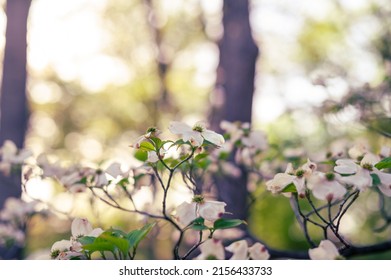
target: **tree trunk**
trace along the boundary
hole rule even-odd
[[[0,147],[8,139],[14,142],[19,149],[23,147],[27,125],[28,117],[26,90],[26,81],[27,75],[26,71],[27,33],[27,21],[31,0],[7,0],[6,9],[7,20],[6,35],[6,42],[4,54],[3,75],[1,87],[0,104]],[[21,193],[21,174],[16,174],[6,177],[0,174],[0,209],[2,208],[5,201],[8,197],[20,197]],[[12,249],[5,252],[0,249],[0,258],[4,258],[9,259],[21,257],[21,251]]]
[[[252,113],[252,107],[256,61],[258,54],[258,49],[252,37],[251,29],[249,19],[249,5],[248,1],[226,0],[223,7],[223,22],[224,34],[219,44],[220,56],[220,60],[217,72],[217,77],[216,88],[212,100],[212,110],[210,118],[212,128],[219,131],[219,125],[222,120],[247,122],[251,123]],[[248,175],[242,167],[242,176],[238,178],[224,177],[215,178],[219,194],[219,199],[224,201],[228,204],[227,211],[232,213],[234,218],[246,219],[247,215],[247,179]],[[229,160],[233,161],[233,157]]]

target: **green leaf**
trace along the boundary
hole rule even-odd
[[[177,165],[180,161],[177,159],[168,158],[163,161],[167,164],[165,165],[169,166],[171,168]]]
[[[126,235],[127,234],[123,231],[118,229],[110,229],[109,232],[110,230],[111,234],[117,237],[125,237]]]
[[[236,227],[242,224],[246,224],[246,222],[242,220],[238,219],[224,219],[222,218],[215,221],[213,227],[215,229],[226,229]]]
[[[380,169],[391,168],[391,157],[386,157],[388,158],[385,158],[376,164],[375,165],[376,168],[380,170]]]
[[[204,225],[204,218],[200,217],[196,219],[191,223],[190,228],[194,229],[192,230],[200,231],[204,230],[209,229],[208,227]]]
[[[144,162],[148,159],[148,155],[146,151],[141,150],[137,150],[134,155],[137,160]]]
[[[152,229],[156,224],[157,223],[152,223],[145,225],[143,228],[132,231],[127,235],[127,239],[129,243],[129,246],[133,248],[134,250],[137,249],[139,242],[144,239],[147,235]]]
[[[381,181],[378,175],[376,174],[370,174],[372,178],[372,184],[373,186],[377,186],[381,184]]]
[[[211,161],[209,159],[205,159],[201,161],[196,163],[196,166],[202,169],[206,170],[209,166],[211,163]]]
[[[286,187],[285,186],[281,192],[284,193],[293,192],[291,193],[295,193],[297,192],[296,185],[295,187],[294,183],[292,183],[288,184]]]
[[[87,177],[83,177],[78,183],[81,184],[87,184]]]
[[[124,257],[127,256],[130,246],[129,242],[127,239],[120,237],[115,236],[113,232],[109,231],[107,231],[103,233],[98,237],[105,240],[114,245],[121,251]]]
[[[164,144],[166,142],[163,142],[160,138],[156,137],[151,137],[150,140],[152,140],[155,144],[156,149],[160,149]]]
[[[97,238],[90,236],[83,236],[77,239],[79,243],[80,242],[83,245],[92,244],[95,240]]]
[[[123,178],[116,184],[124,188],[126,188],[129,183],[129,178]]]
[[[145,151],[155,151],[155,148],[153,144],[149,142],[143,142],[140,144],[140,148],[138,149]]]
[[[226,152],[220,152],[219,155],[219,159],[222,160],[228,160],[228,159],[230,155],[230,153]]]
[[[115,250],[115,245],[111,243],[104,240],[100,240],[100,241],[92,243],[93,244],[87,244],[82,246],[84,250],[90,251],[92,253],[98,251],[102,251],[100,252],[107,251],[114,252]]]
[[[197,156],[195,156],[194,160],[197,161],[199,161],[207,157],[209,155],[206,153],[202,153],[198,154]]]
[[[168,148],[169,149],[170,149],[175,146],[178,146],[179,147],[184,144],[188,144],[190,142],[184,142],[183,139],[178,139],[177,141],[173,142],[172,143]],[[166,142],[170,142],[172,141],[168,141]]]

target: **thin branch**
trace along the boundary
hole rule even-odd
[[[358,191],[356,191],[353,198],[352,199],[341,213],[339,216],[336,227],[337,232],[339,229],[342,218],[350,207],[352,206],[355,201],[359,196],[360,192]]]
[[[203,236],[203,232],[201,230],[199,233],[199,239],[198,243],[194,244],[189,250],[182,258],[183,260],[184,258],[184,260],[188,258],[190,254],[194,252],[199,246],[206,242],[206,240],[207,240],[209,239],[202,240]]]
[[[309,192],[306,192],[305,196],[307,199],[309,203],[313,210],[313,214],[314,212],[318,218],[319,217],[322,221],[323,222],[326,224],[328,224],[328,221],[326,219],[325,220],[321,214],[320,216],[320,214],[317,207],[314,204],[310,196]]]
[[[302,213],[298,200],[298,197],[295,193],[291,198],[291,204],[295,214],[301,226],[308,243],[312,246],[310,247],[316,247],[316,245],[311,238],[309,234],[308,229],[307,223],[308,221],[308,217]],[[302,219],[304,220],[300,220],[300,216]]]
[[[96,193],[93,188],[90,188],[90,189],[95,197],[96,197],[103,202],[112,207],[125,212],[132,213],[140,214],[151,218],[160,219],[165,219],[165,217],[152,214],[142,211],[134,209],[128,209],[124,207],[123,207],[117,203],[115,204],[103,198]]]

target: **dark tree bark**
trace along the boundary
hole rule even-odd
[[[212,111],[210,116],[210,120],[212,128],[219,131],[219,125],[222,120],[247,122],[251,123],[255,72],[258,49],[252,37],[251,29],[249,19],[249,5],[248,1],[226,0],[223,7],[223,22],[224,34],[219,44],[220,56],[220,60],[217,72],[217,76],[216,89],[212,98]],[[227,211],[233,213],[233,217],[242,219],[246,219],[247,215],[247,199],[248,195],[247,188],[247,174],[242,167],[242,175],[240,178],[222,177],[216,178],[216,182],[219,194],[219,199],[224,201],[228,204]]]
[[[7,0],[6,9],[7,20],[6,35],[6,42],[4,55],[3,74],[1,87],[0,106],[0,147],[8,139],[14,142],[18,148],[23,148],[28,119],[27,101],[26,92],[26,81],[27,75],[26,71],[27,33],[27,21],[31,0]],[[0,209],[2,208],[5,200],[9,197],[20,197],[21,193],[21,174],[15,174],[7,177],[0,174]],[[0,250],[0,258],[4,258],[9,259],[21,257],[21,249],[13,249],[5,251]]]

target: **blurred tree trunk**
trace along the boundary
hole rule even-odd
[[[24,142],[28,118],[26,91],[26,79],[27,75],[26,71],[27,33],[27,21],[31,0],[7,0],[6,7],[7,22],[6,33],[6,41],[4,54],[3,73],[1,88],[0,103],[0,147],[8,139],[14,142],[18,148],[22,148]],[[21,193],[21,173],[6,177],[0,174],[0,209],[2,208],[5,200],[9,197],[20,197]],[[11,248],[11,250],[4,251],[0,249],[0,258],[10,259],[15,258],[20,258],[21,254],[20,248]]]
[[[252,107],[256,61],[258,56],[258,49],[252,37],[251,29],[249,19],[249,5],[248,1],[227,0],[223,2],[223,22],[224,34],[219,44],[220,56],[220,60],[217,72],[217,77],[216,88],[212,97],[212,108],[210,119],[212,128],[219,131],[219,125],[222,120],[232,121],[251,122],[252,112]],[[227,211],[233,213],[233,217],[242,219],[246,219],[247,215],[247,179],[248,175],[242,167],[242,174],[239,178],[223,177],[216,178],[216,182],[219,194],[219,199],[224,201],[228,204]],[[233,161],[233,157],[229,160]]]

